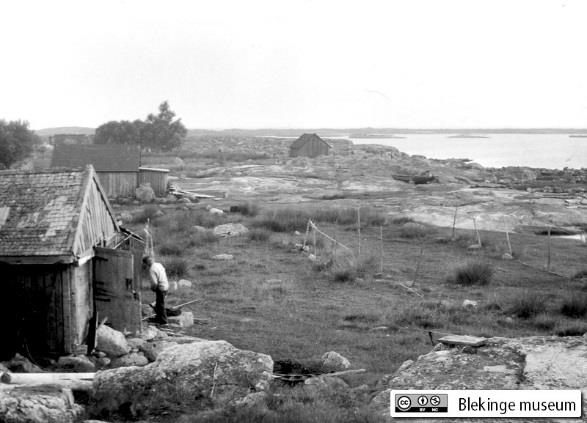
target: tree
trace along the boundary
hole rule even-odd
[[[112,144],[135,145],[141,145],[141,133],[144,122],[136,119],[134,122],[126,121],[111,121],[99,126],[96,130],[94,138],[94,144]]]
[[[138,145],[156,150],[169,151],[180,146],[187,133],[186,129],[179,119],[174,120],[175,114],[170,108],[168,102],[164,101],[159,107],[159,113],[156,115],[150,113],[145,121],[137,120],[132,122],[128,121],[111,121],[104,124],[97,128],[94,139],[94,144],[113,144]]]
[[[145,122],[141,132],[142,145],[151,148],[164,151],[169,151],[180,146],[187,133],[185,126],[181,123],[181,119],[173,120],[176,114],[170,108],[168,102],[164,101],[159,107],[159,112],[157,115],[149,114]]]
[[[0,169],[4,168],[8,168],[15,163],[27,157],[32,153],[34,145],[38,143],[38,137],[34,132],[28,129],[28,122],[24,121],[13,121],[7,122],[0,119]]]

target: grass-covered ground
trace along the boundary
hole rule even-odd
[[[511,238],[515,260],[502,260],[501,255],[508,250],[503,233],[482,232],[483,248],[476,250],[466,249],[477,241],[473,234],[458,229],[454,240],[450,230],[414,224],[405,219],[387,217],[367,208],[362,212],[360,257],[355,209],[297,206],[276,210],[259,204],[239,205],[243,212],[212,217],[201,204],[192,206],[166,205],[151,222],[158,259],[165,264],[173,278],[184,278],[193,282],[193,287],[172,292],[168,300],[173,305],[196,298],[201,301],[189,307],[197,317],[210,320],[208,324],[194,326],[186,331],[191,335],[212,339],[225,339],[240,348],[267,353],[275,359],[311,359],[333,350],[345,355],[356,368],[367,368],[367,375],[357,379],[368,380],[393,372],[402,362],[430,351],[429,329],[437,339],[443,332],[483,336],[523,336],[541,334],[581,334],[587,331],[587,280],[570,278],[584,269],[586,245],[566,240],[552,239],[551,269],[565,277],[542,271],[546,258],[546,237],[513,234]],[[214,225],[237,221],[250,228],[250,234],[232,238],[217,238],[210,232]],[[318,234],[315,248],[313,232],[307,237],[310,252],[301,251],[296,245],[303,243],[308,218],[312,218],[321,230],[352,249],[352,253]],[[134,210],[134,229],[140,230],[143,213],[157,213],[157,205]],[[232,254],[234,260],[220,261],[211,258],[218,254]],[[477,307],[462,307],[464,299],[478,301]],[[143,298],[148,299],[151,294],[146,290]],[[209,230],[194,229],[195,224]],[[311,261],[309,254],[318,256]]]

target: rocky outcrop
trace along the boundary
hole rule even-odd
[[[333,372],[346,370],[350,368],[351,364],[348,359],[338,353],[334,351],[330,351],[322,355],[321,359],[323,369],[328,372]]]
[[[21,386],[7,385],[0,385],[0,421],[14,423],[72,423],[76,421],[83,411],[82,407],[74,403],[74,399],[71,390],[54,385]]]
[[[439,344],[432,352],[419,357],[415,362],[409,361],[403,364],[397,372],[384,378],[380,383],[380,388],[385,389],[375,396],[371,404],[382,416],[389,416],[389,391],[408,389],[502,389],[506,390],[525,389],[581,389],[583,393],[583,409],[587,408],[587,340],[583,337],[548,337],[539,336],[516,339],[502,338],[489,338],[484,346],[476,348],[468,347],[447,348]]]
[[[238,349],[225,341],[203,341],[172,346],[161,351],[154,362],[143,367],[126,367],[98,372],[94,380],[93,401],[95,412],[115,413],[130,408],[131,414],[136,415],[146,412],[152,412],[170,402],[178,406],[203,407],[223,404],[243,398],[251,392],[266,390],[272,377],[273,360],[267,355]]]
[[[229,237],[236,236],[248,233],[248,229],[243,225],[239,223],[227,223],[229,224],[224,224],[214,227],[213,231],[214,235],[222,237]]]

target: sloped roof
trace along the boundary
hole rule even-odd
[[[73,259],[75,234],[81,220],[81,212],[84,199],[89,190],[91,183],[99,184],[92,167],[88,166],[84,171],[45,171],[41,173],[31,173],[11,171],[0,171],[0,257],[53,256],[61,256]],[[106,208],[111,212],[110,205]]]
[[[332,147],[325,141],[316,134],[315,133],[309,134],[311,133],[306,133],[302,135],[297,139],[290,145],[290,149],[297,149],[301,148],[304,144],[313,140],[317,140],[323,143],[330,148]]]
[[[80,168],[92,163],[95,170],[99,172],[123,172],[128,171],[137,172],[140,164],[140,151],[138,146],[110,145],[57,145],[54,150],[52,160],[51,167],[56,168]]]

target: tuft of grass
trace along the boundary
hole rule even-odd
[[[343,283],[348,282],[353,282],[356,278],[357,276],[353,269],[347,268],[343,268],[345,269],[337,269],[333,271],[332,275],[335,282],[339,282]]]
[[[166,270],[168,276],[178,278],[182,278],[187,274],[188,268],[188,264],[187,260],[180,258],[169,258],[164,260],[164,266]]]
[[[166,242],[166,243],[159,246],[158,251],[159,249],[159,254],[163,255],[172,256],[182,256],[185,250],[182,245],[176,242]]]
[[[258,203],[249,201],[236,205],[230,206],[230,213],[239,213],[245,216],[255,217],[259,214],[260,208]]]
[[[576,280],[587,279],[587,269],[582,269],[578,271],[571,277],[572,280]]]
[[[532,321],[533,326],[540,330],[551,331],[556,327],[559,322],[559,318],[550,314],[546,313],[541,313],[536,315],[535,315]]]
[[[494,272],[490,264],[482,262],[471,262],[461,267],[456,269],[453,275],[447,279],[447,282],[457,285],[471,286],[472,285],[486,285],[490,283]]]
[[[276,232],[292,232],[296,230],[304,230],[311,216],[307,211],[299,209],[291,209],[278,209],[266,213],[259,219],[253,222],[253,227],[262,228]]]
[[[204,231],[197,231],[191,234],[189,240],[187,244],[188,247],[201,247],[209,244],[218,242],[219,240],[217,236],[215,236],[213,232],[209,230]]]
[[[248,232],[248,236],[250,241],[264,242],[268,241],[270,238],[271,234],[268,230],[259,228],[254,228]]]
[[[399,216],[391,219],[391,223],[395,225],[403,225],[407,223],[413,223],[414,221],[414,219],[410,217],[406,216]]]
[[[411,239],[420,239],[424,238],[429,235],[436,233],[434,230],[421,224],[415,223],[406,223],[400,227],[399,234],[400,238]]]
[[[156,220],[156,216],[160,214],[160,208],[155,205],[146,205],[137,213],[133,215],[132,223],[145,223],[149,220],[152,221]]]
[[[547,309],[547,298],[543,295],[529,292],[525,292],[514,297],[510,302],[507,312],[523,319],[528,319],[540,314],[545,313]]]
[[[556,327],[555,331],[558,336],[580,336],[587,333],[587,323],[583,322],[563,322]]]
[[[560,313],[565,316],[573,318],[581,318],[587,314],[587,295],[582,295],[578,296],[571,296],[564,299],[560,307]]]

